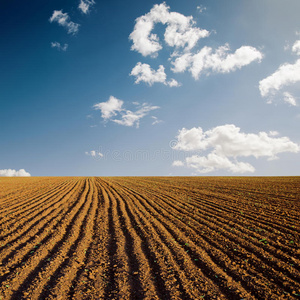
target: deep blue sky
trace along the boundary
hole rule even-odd
[[[211,36],[201,39],[191,51],[193,55],[206,46],[214,51],[227,43],[231,46],[226,55],[235,53],[241,46],[251,46],[263,56],[239,69],[224,73],[207,69],[196,81],[189,72],[174,73],[169,58],[174,49],[164,43],[165,24],[156,24],[153,32],[157,34],[163,47],[156,58],[131,50],[133,42],[128,38],[134,29],[136,19],[150,12],[154,5],[164,3],[155,1],[95,1],[86,15],[78,9],[79,0],[59,0],[49,1],[41,0],[23,1],[9,0],[0,3],[0,169],[24,169],[33,176],[93,175],[98,176],[131,175],[189,175],[194,174],[223,175],[242,174],[215,165],[211,173],[201,173],[207,166],[192,167],[186,163],[185,157],[207,157],[217,144],[197,152],[190,152],[183,149],[173,150],[170,145],[182,128],[190,129],[201,127],[204,132],[228,124],[232,124],[245,134],[276,131],[278,135],[269,135],[277,146],[282,148],[281,138],[286,136],[293,145],[278,155],[278,159],[272,160],[270,155],[226,156],[232,162],[244,162],[252,165],[256,171],[241,173],[245,175],[299,175],[300,163],[297,147],[300,143],[299,81],[283,85],[273,94],[272,103],[260,93],[259,82],[276,72],[283,63],[294,64],[299,58],[292,47],[300,37],[299,0],[273,0],[253,1],[245,0],[217,1],[174,0],[165,2],[170,11],[193,17],[195,27],[208,30]],[[111,96],[123,101],[123,109],[115,118],[125,114],[125,109],[134,112],[145,103],[150,106],[159,106],[140,119],[139,126],[124,126],[101,117],[101,111],[93,108],[95,104],[108,101]],[[151,86],[145,82],[135,83],[135,77],[129,75],[138,62],[150,65],[153,70],[158,70],[160,64],[164,66],[167,80],[174,78],[182,86],[170,87],[157,81]],[[77,34],[69,34],[65,28],[49,20],[55,10],[61,10],[69,15],[70,21],[80,24]],[[51,41],[69,45],[65,52],[51,46]],[[289,93],[296,100],[296,106],[284,101],[283,93]],[[173,161],[181,160],[185,166],[172,166]],[[155,125],[153,116],[162,121]],[[96,158],[90,151],[96,151]],[[204,8],[201,13],[197,6]],[[131,102],[140,102],[139,106]]]

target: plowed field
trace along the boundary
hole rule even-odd
[[[240,299],[300,299],[300,177],[143,177],[34,177],[30,178],[0,178],[0,299],[62,299]]]

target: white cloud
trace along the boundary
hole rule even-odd
[[[300,58],[294,64],[286,63],[280,65],[278,69],[274,73],[267,77],[263,79],[259,82],[259,87],[260,93],[262,97],[268,97],[268,103],[272,103],[272,100],[277,93],[284,87],[292,85],[300,81]],[[293,106],[297,105],[295,98],[288,92],[283,93],[284,98],[284,102],[285,102]],[[292,51],[298,55],[300,55],[300,40],[297,40],[292,47]]]
[[[148,56],[157,57],[158,53],[163,47],[157,35],[152,33],[156,23],[161,23],[166,26],[164,34],[164,40],[167,46],[174,48],[169,60],[176,56],[176,60],[171,62],[173,66],[172,71],[176,73],[183,72],[188,69],[194,78],[198,79],[201,73],[206,72],[226,73],[234,71],[255,61],[260,61],[263,57],[262,53],[254,47],[248,46],[242,46],[233,53],[228,53],[230,49],[228,43],[214,50],[209,47],[204,47],[196,53],[192,53],[192,51],[198,43],[199,39],[208,37],[211,33],[207,30],[198,28],[192,16],[185,16],[176,12],[169,12],[170,8],[165,2],[159,5],[154,5],[150,12],[136,19],[136,23],[133,31],[129,37],[133,42],[131,49],[139,52],[144,56]],[[149,65],[138,63],[130,74],[137,77],[136,82],[144,81],[151,85],[155,82],[161,82],[170,86],[178,86],[180,85],[174,78],[167,82],[164,68],[161,64],[157,71],[152,70]],[[197,9],[201,12],[207,8],[198,5]]]
[[[89,12],[90,7],[94,5],[95,3],[95,1],[93,0],[80,0],[80,3],[78,7],[84,14],[90,13]]]
[[[180,83],[173,78],[172,78],[164,84],[168,85],[170,87],[180,87],[181,85],[181,83]]]
[[[49,20],[52,24],[52,22],[56,22],[67,30],[69,34],[75,34],[78,32],[79,28],[80,25],[71,21],[69,16],[67,13],[63,13],[62,10],[57,11],[55,9],[50,19]]]
[[[172,147],[173,149],[177,150],[190,151],[201,150],[205,150],[209,146],[208,142],[205,137],[205,133],[203,131],[201,127],[195,128],[195,127],[191,129],[182,128],[184,129],[179,130],[179,133],[177,137],[177,141],[176,145]]]
[[[164,39],[166,46],[171,47],[172,51],[169,60],[173,66],[171,70],[175,73],[183,72],[188,70],[196,80],[203,73],[209,74],[210,72],[221,73],[228,73],[241,68],[255,61],[261,62],[263,54],[255,48],[250,46],[243,46],[239,48],[233,53],[229,53],[230,49],[228,43],[220,47],[215,50],[210,47],[204,47],[195,53],[194,49],[200,39],[208,37],[211,33],[207,30],[197,27],[195,22],[192,16],[186,16],[177,12],[170,12],[170,8],[164,1],[162,4],[154,5],[150,12],[137,18],[134,28],[129,37],[133,43],[131,49],[140,53],[144,56],[150,56],[154,58],[158,56],[158,52],[164,47],[159,39],[158,35],[152,32],[156,24],[160,23],[166,25],[164,33]],[[146,82],[151,86],[154,82],[159,82],[171,87],[177,87],[182,85],[174,79],[168,80],[163,64],[156,70],[151,69],[150,65],[139,62],[132,70],[130,75],[136,77],[135,83]],[[197,10],[202,13],[206,8],[198,5]]]
[[[184,166],[184,162],[183,162],[179,160],[175,160],[177,161],[173,161],[172,166],[179,167]]]
[[[57,48],[57,49],[62,51],[66,51],[68,47],[68,44],[64,44],[64,46],[63,46],[58,42],[51,42],[51,47],[53,48]]]
[[[111,95],[109,99],[107,102],[103,102],[96,104],[93,106],[95,110],[101,110],[102,116],[103,119],[106,120],[110,119],[112,117],[116,116],[118,112],[122,111],[123,110],[122,105],[123,107],[123,101],[116,98],[112,96]]]
[[[269,134],[271,136],[275,136],[279,135],[279,132],[275,131],[270,131]]]
[[[277,91],[281,89],[282,87],[290,85],[300,81],[300,59],[299,59],[294,63],[296,64],[290,64],[286,63],[282,65],[272,74],[259,82],[259,87],[262,97],[266,97],[270,95],[274,95]]]
[[[296,100],[290,93],[286,92],[283,93],[284,97],[284,102],[285,102],[291,105],[292,106],[297,106],[297,104]]]
[[[266,157],[270,160],[277,158],[277,154],[285,152],[291,152],[296,153],[300,151],[300,146],[293,142],[287,137],[274,138],[273,136],[279,134],[275,132],[268,133],[260,131],[257,135],[252,133],[248,134],[241,132],[238,126],[228,125],[218,126],[209,130],[204,132],[201,127],[189,129],[184,128],[178,131],[177,142],[172,148],[176,150],[191,151],[197,151],[212,150],[207,156],[194,155],[186,158],[186,166],[195,169],[199,172],[210,172],[219,169],[226,169],[232,172],[240,173],[247,172],[254,172],[254,167],[247,163],[237,161],[237,157],[248,157],[252,156],[256,158],[262,157]]]
[[[185,51],[188,51],[195,47],[199,39],[203,38],[208,37],[210,33],[207,30],[194,27],[195,23],[192,16],[188,17],[176,12],[171,12],[169,16],[168,25],[165,31],[164,37],[167,44],[169,46],[177,48],[181,48]]]
[[[131,70],[130,76],[135,76],[136,78],[135,83],[137,84],[141,82],[149,83],[148,84],[152,87],[153,83],[158,82],[162,83],[166,82],[166,74],[164,70],[164,66],[160,65],[157,71],[153,70],[148,64],[143,64],[139,61],[136,66]]]
[[[207,30],[203,30],[194,26],[195,24],[192,16],[188,17],[176,12],[169,12],[170,7],[166,5],[166,2],[158,5],[154,5],[150,12],[136,19],[136,23],[133,31],[129,37],[133,42],[131,49],[139,52],[144,56],[152,55],[152,57],[156,57],[158,52],[162,49],[158,36],[155,34],[151,33],[154,28],[155,24],[160,23],[167,25],[164,36],[165,42],[170,46],[178,48],[182,48],[187,51],[193,48],[200,38],[208,37],[209,33]]]
[[[4,170],[0,170],[0,178],[1,176],[8,177],[29,177],[31,176],[30,173],[27,172],[23,169],[18,170],[18,171],[11,169],[2,169]]]
[[[219,155],[213,152],[207,155],[207,157],[203,156],[194,155],[186,158],[186,163],[187,167],[195,169],[199,173],[208,173],[220,169],[226,169],[234,173],[242,173],[249,172],[253,173],[255,170],[253,166],[248,163],[240,162],[233,162],[229,160],[226,156]]]
[[[103,102],[93,105],[94,109],[101,110],[102,118],[106,121],[110,120],[120,125],[126,126],[130,127],[135,125],[138,129],[140,120],[144,117],[151,111],[159,108],[159,106],[152,106],[145,103],[141,105],[136,101],[134,105],[138,106],[137,110],[133,112],[133,111],[123,108],[123,101],[116,98],[111,95],[107,102]],[[115,118],[118,114],[119,118]]]
[[[160,65],[157,71],[153,70],[148,64],[143,64],[139,61],[136,66],[131,70],[130,76],[136,76],[135,83],[138,84],[141,82],[145,82],[151,86],[155,83],[162,83],[168,86],[172,87],[176,87],[180,86],[180,82],[179,84],[175,79],[171,79],[170,81],[167,81],[167,76],[165,72],[165,69],[163,65]]]
[[[101,152],[93,150],[92,150],[88,152],[85,152],[86,155],[89,156],[96,158],[101,158],[105,156],[101,153]]]
[[[263,57],[262,53],[257,50],[256,48],[248,46],[243,46],[238,49],[233,53],[229,54],[228,52],[230,49],[228,44],[224,44],[226,45],[219,47],[213,54],[213,48],[205,46],[199,51],[195,54],[190,53],[186,53],[176,58],[176,60],[172,62],[173,66],[172,71],[176,73],[183,72],[188,69],[191,73],[194,78],[198,79],[201,73],[210,71],[218,73],[226,73],[234,71],[243,67],[255,61],[259,61],[260,62]]]
[[[151,111],[160,108],[157,106],[150,106],[146,104],[143,104],[141,108],[134,112],[127,110],[125,112],[121,113],[121,119],[117,120],[118,119],[111,120],[114,122],[121,125],[130,127],[136,125],[136,128],[138,128],[140,119],[144,117]]]
[[[296,53],[298,55],[300,55],[300,40],[297,40],[292,47],[292,51]]]

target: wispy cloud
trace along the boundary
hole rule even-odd
[[[131,70],[130,76],[135,76],[135,83],[138,84],[141,82],[145,82],[151,86],[155,83],[162,83],[170,87],[178,87],[181,85],[176,80],[172,78],[171,80],[167,81],[167,76],[165,72],[165,69],[163,65],[160,65],[157,71],[153,70],[150,66],[150,65],[144,63],[138,62],[136,66]]]
[[[78,7],[80,11],[81,10],[84,14],[88,14],[90,10],[90,7],[94,5],[95,3],[95,1],[93,0],[80,0],[80,3]]]
[[[54,10],[54,11],[50,19],[49,20],[52,24],[52,22],[56,22],[61,26],[65,28],[69,34],[73,34],[73,35],[77,33],[80,25],[71,21],[69,16],[68,13],[63,13],[63,11],[61,10]]]
[[[31,175],[31,174],[27,172],[23,169],[17,170],[19,171],[12,169],[3,169],[1,170],[0,171],[0,178],[1,176],[4,177],[30,177]]]
[[[54,48],[55,48],[60,51],[66,51],[68,47],[68,44],[64,44],[63,46],[58,42],[51,42],[51,47]]]
[[[94,109],[101,111],[101,115],[105,122],[110,121],[114,122],[120,125],[131,127],[134,126],[139,127],[140,121],[142,118],[149,114],[150,111],[155,110],[159,108],[159,106],[152,106],[146,103],[144,103],[141,105],[135,102],[135,104],[138,108],[135,112],[124,108],[123,105],[124,101],[118,99],[112,96],[110,96],[109,100],[105,102],[101,102],[94,105]]]
[[[206,173],[221,169],[228,170],[235,173],[254,172],[255,168],[247,162],[241,162],[236,159],[239,157],[248,157],[252,156],[256,158],[262,157],[266,157],[270,160],[278,159],[277,155],[284,152],[289,152],[296,153],[300,151],[300,146],[293,142],[287,137],[282,137],[274,138],[274,133],[259,132],[258,134],[240,132],[240,128],[232,124],[228,125],[219,126],[207,131],[203,131],[201,127],[189,129],[182,128],[177,135],[177,143],[171,148],[190,152],[211,150],[206,156],[202,156],[195,154],[186,158],[184,164],[186,167],[195,169],[199,173]],[[182,163],[175,163],[178,166]]]
[[[160,120],[155,116],[151,116],[151,117],[154,121],[153,120],[152,125],[155,125],[163,122],[164,121]]]
[[[139,109],[134,112],[129,110],[125,110],[125,111],[121,113],[121,119],[117,119],[111,120],[114,122],[121,125],[128,126],[130,127],[135,125],[137,129],[139,127],[139,123],[142,118],[149,114],[150,111],[155,110],[159,108],[158,106],[151,106],[145,103],[139,108]]]
[[[284,98],[284,101],[290,105],[293,106],[297,106],[297,103],[295,98],[288,92],[284,92],[283,94]]]
[[[200,13],[204,12],[207,8],[205,6],[201,5],[196,7],[198,8],[197,9],[199,13]]]

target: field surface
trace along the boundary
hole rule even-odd
[[[2,178],[0,180],[0,299],[62,299],[259,299],[300,299],[300,177],[100,177],[54,177]]]

